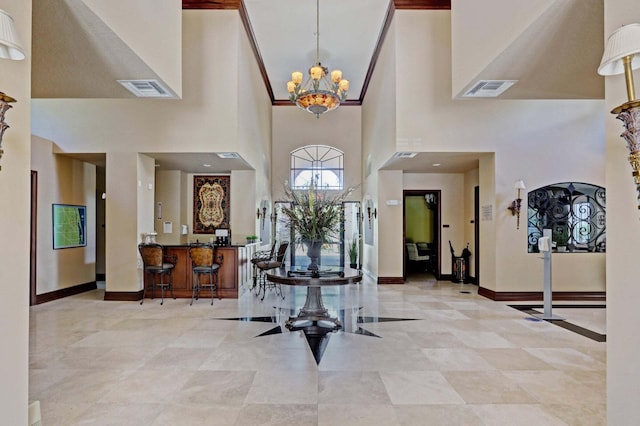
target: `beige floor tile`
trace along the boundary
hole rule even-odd
[[[153,426],[174,426],[178,425],[183,426],[198,425],[221,426],[231,426],[235,425],[243,406],[237,405],[226,405],[222,404],[208,405],[192,405],[166,404],[159,410],[159,414],[151,424]]]
[[[528,426],[533,425],[556,426],[569,426],[564,421],[548,412],[540,405],[510,404],[491,404],[489,405],[478,405],[472,406],[474,413],[482,419],[483,425],[488,426]]]
[[[494,368],[481,357],[474,349],[466,348],[430,348],[426,349],[422,349],[422,353],[435,365],[435,369],[442,371],[471,371],[494,370]]]
[[[178,370],[168,370],[164,371],[152,370],[139,370],[132,372],[128,372],[127,376],[116,382],[111,385],[108,392],[104,392],[102,397],[97,401],[108,403],[125,403],[129,401],[135,401],[139,403],[163,403],[171,401],[176,393],[192,373],[190,372],[186,374]]]
[[[586,404],[584,405],[545,405],[544,407],[545,411],[562,420],[567,424],[573,426],[603,426],[607,424],[606,408],[606,404]]]
[[[241,409],[235,424],[237,426],[282,426],[286,425],[307,426],[316,426],[318,423],[318,406],[314,404],[306,405],[301,405],[289,404],[285,405],[263,404],[251,404],[245,406]]]
[[[524,349],[520,348],[478,348],[475,352],[496,369],[505,371],[512,370],[551,370],[555,368],[538,357],[534,356]]]
[[[606,365],[575,349],[571,348],[526,348],[525,350],[534,356],[538,357],[545,362],[559,369],[566,370],[606,370]]]
[[[384,384],[392,403],[396,405],[407,404],[463,404],[464,402],[460,395],[447,381],[440,372],[430,371],[400,371],[396,372],[380,372]]]
[[[461,425],[468,426],[484,426],[482,420],[475,414],[470,406],[458,404],[454,405],[400,405],[394,406],[397,421],[400,426],[444,426],[448,425],[455,426]]]
[[[276,370],[270,371],[258,371],[255,376],[247,397],[244,403],[251,404],[317,404],[318,398],[318,375],[317,371],[308,371],[292,370],[288,371]]]
[[[394,408],[391,404],[378,404],[372,405],[365,403],[360,404],[318,404],[318,426],[325,426],[346,425],[353,426],[368,426],[379,425],[392,426],[399,425]]]
[[[506,377],[499,371],[480,372],[472,371],[459,372],[458,370],[453,372],[444,372],[443,374],[449,384],[463,399],[468,404],[534,404],[538,401],[529,394],[515,381]]]
[[[320,371],[318,378],[319,383],[318,390],[318,402],[322,404],[391,404],[388,393],[378,372],[340,371]]]
[[[242,405],[245,401],[254,379],[255,372],[251,371],[199,371],[192,374],[186,375],[187,377],[180,388],[172,392],[170,401],[186,405],[205,405],[207,406],[220,403],[226,405]]]
[[[599,384],[582,383],[569,375],[561,371],[508,371],[502,373],[509,378],[519,383],[521,387],[543,404],[604,404],[606,401],[606,388],[604,383]]]
[[[189,299],[146,301],[142,306],[135,302],[104,302],[104,291],[92,291],[30,308],[29,377],[29,400],[40,400],[46,426],[85,424],[149,425],[337,425],[490,425],[545,424],[594,425],[606,423],[606,343],[598,343],[550,323],[531,321],[529,316],[506,305],[477,296],[477,286],[438,282],[427,274],[404,285],[375,285],[366,279],[363,284],[328,290],[326,301],[335,316],[344,308],[344,330],[330,335],[321,363],[317,364],[302,332],[291,332],[280,326],[304,304],[304,288],[287,288],[285,301],[270,294],[263,302],[248,293],[237,299],[215,300],[214,307],[202,300],[189,307]],[[360,316],[415,318],[411,321],[356,323]],[[273,316],[272,322],[235,321],[231,318]],[[360,328],[376,334],[379,338],[349,333]],[[260,337],[256,336],[273,329],[282,333]]]
[[[139,403],[134,401],[129,401],[131,402],[114,404],[95,404],[78,416],[69,424],[80,425],[121,426],[151,425],[158,416],[163,408],[162,404]]]

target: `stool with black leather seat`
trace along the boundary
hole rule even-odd
[[[169,289],[174,300],[175,298],[173,291],[173,280],[172,273],[178,258],[174,256],[165,255],[163,246],[159,244],[151,243],[149,244],[140,244],[138,248],[143,261],[145,276],[151,275],[152,283],[152,299],[154,298],[156,285],[160,287],[162,296],[161,305],[163,305],[164,299],[164,292],[165,288]],[[147,287],[143,282],[143,294],[140,304],[143,304]],[[155,282],[158,275],[160,279],[160,283]],[[168,275],[168,283],[164,279],[165,275]]]
[[[193,272],[192,295],[190,305],[192,305],[194,298],[199,300],[201,289],[209,287],[211,294],[211,305],[213,305],[214,297],[214,289],[219,299],[218,284],[218,272],[222,262],[222,256],[215,256],[215,250],[213,246],[206,244],[191,246],[189,249],[189,254],[192,262]],[[203,273],[209,275],[208,282],[202,283],[202,277]]]

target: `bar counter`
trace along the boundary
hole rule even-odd
[[[223,261],[218,273],[218,295],[222,298],[238,298],[239,290],[244,283],[248,283],[252,277],[252,267],[250,259],[260,246],[259,242],[250,244],[233,244],[229,246],[216,247],[215,256],[223,256]],[[173,290],[176,298],[191,298],[193,281],[192,263],[189,254],[189,245],[164,245],[166,255],[176,256],[177,260],[173,273]],[[145,276],[145,286],[147,286],[146,299],[152,296],[150,277]],[[202,290],[201,297],[208,298],[209,294],[207,290]],[[200,278],[203,283],[208,281],[208,276],[204,275]],[[170,293],[165,293],[165,297],[170,297]],[[158,289],[155,297],[159,297]],[[250,288],[246,284],[244,288]]]

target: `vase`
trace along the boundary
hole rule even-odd
[[[318,260],[320,256],[322,244],[322,240],[305,240],[305,244],[307,245],[307,255],[310,259],[310,263],[307,268],[308,270],[313,271],[318,271]]]

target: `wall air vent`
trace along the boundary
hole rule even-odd
[[[175,96],[168,90],[157,80],[119,80],[117,81],[132,93],[138,97],[163,98],[172,98]]]
[[[517,80],[480,80],[469,90],[462,97],[496,97],[500,95],[517,82]]]
[[[234,152],[221,152],[216,154],[223,159],[239,159],[240,157],[238,153]]]
[[[414,158],[417,154],[418,153],[412,152],[398,152],[394,154],[394,158]]]

